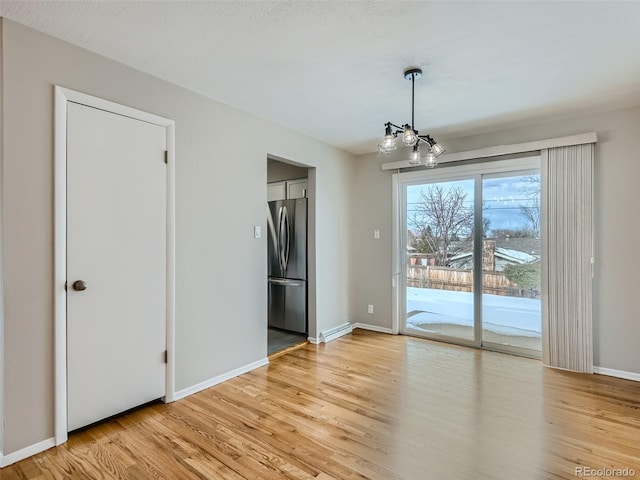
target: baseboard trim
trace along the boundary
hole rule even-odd
[[[640,373],[637,373],[619,370],[601,367],[593,366],[593,372],[597,374],[615,377],[640,382]]]
[[[243,374],[268,364],[269,360],[265,358],[260,360],[238,368],[213,378],[176,392],[174,396],[175,400],[179,400],[186,397]],[[0,451],[0,468],[3,468],[19,461],[35,455],[55,446],[55,438],[50,438],[19,450],[7,455],[3,455]]]
[[[377,326],[375,325],[366,324],[362,323],[354,323],[353,326],[354,329],[357,328],[388,334],[393,334],[393,332],[391,328]]]
[[[308,337],[309,344],[310,343],[316,345],[320,344],[321,342],[320,338],[316,337]]]
[[[196,393],[243,374],[266,365],[270,362],[267,357],[258,361],[251,363],[205,381],[199,383],[176,392],[175,391],[174,400],[179,400]]]
[[[29,446],[7,455],[0,455],[0,467],[4,468],[5,467],[44,451],[55,446],[55,438],[50,438]]]
[[[329,329],[325,331],[320,333],[320,342],[327,343],[335,339],[340,337],[351,333],[353,329],[352,325],[347,322],[336,327]]]

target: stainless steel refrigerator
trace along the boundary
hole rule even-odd
[[[268,322],[269,326],[306,334],[307,332],[307,198],[299,199],[281,200],[268,202],[268,263]]]

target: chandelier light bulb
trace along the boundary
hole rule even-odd
[[[409,158],[409,163],[412,165],[419,165],[421,162],[421,157],[420,150],[418,145],[415,145],[412,152],[410,153]]]
[[[402,136],[404,145],[409,146],[415,146],[418,141],[418,136],[416,132],[409,125],[405,125],[404,130]]]
[[[436,156],[431,149],[427,154],[425,158],[425,166],[428,168],[433,168],[437,165]]]
[[[444,152],[445,154],[445,149],[439,144],[438,143],[434,143],[431,147],[431,150],[435,156],[436,157],[440,157]]]
[[[387,134],[383,140],[378,146],[380,153],[387,155],[393,151],[397,149],[396,138],[391,134]]]

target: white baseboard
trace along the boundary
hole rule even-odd
[[[206,389],[223,382],[243,374],[260,367],[267,365],[269,362],[268,358],[264,358],[264,359],[251,363],[228,372],[179,391],[175,392],[174,398],[176,401]]]
[[[7,455],[0,455],[0,467],[3,468],[19,461],[44,451],[55,446],[55,438],[50,438],[29,446]]]
[[[176,392],[174,396],[175,400],[181,399],[210,387],[260,367],[267,365],[269,362],[267,358],[254,362],[213,378]],[[55,446],[55,438],[50,438],[19,450],[7,455],[3,455],[0,451],[0,467],[5,467],[24,459],[44,451]]]
[[[327,343],[335,339],[340,337],[351,333],[353,329],[352,325],[347,322],[340,325],[322,332],[321,331],[320,338],[320,342]]]
[[[609,376],[636,381],[640,381],[640,373],[629,372],[601,367],[593,366],[593,373]]]
[[[393,332],[391,328],[377,326],[375,325],[366,324],[362,323],[355,323],[354,325],[353,323],[353,328],[357,328],[388,334],[393,334]]]
[[[321,342],[320,338],[316,337],[308,337],[308,341],[312,344],[316,345],[321,343]]]

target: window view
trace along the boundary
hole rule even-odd
[[[417,335],[447,337],[467,342],[480,341],[495,348],[510,347],[537,352],[541,350],[540,245],[540,177],[538,173],[485,176],[456,181],[406,185],[407,234],[406,321],[404,330]],[[474,291],[474,237],[482,240],[482,245],[475,247],[475,255],[481,255],[482,291]],[[475,188],[482,188],[482,205],[478,209],[475,204]],[[481,322],[482,338],[477,340],[474,335],[476,322]],[[474,311],[481,312],[481,318],[475,318]],[[481,229],[481,235],[474,235],[476,228]],[[480,303],[481,309],[473,309]]]
[[[407,265],[407,311],[406,328],[429,334],[436,334],[468,340],[474,340],[474,307],[472,266],[474,213],[474,180],[459,181],[407,186],[407,224],[408,228]],[[459,258],[468,253],[469,257],[464,257],[470,266],[456,268],[451,266],[451,259]]]
[[[483,179],[483,234],[482,264],[483,286],[482,307],[483,341],[540,351],[541,347],[540,248],[540,174],[525,175]]]

